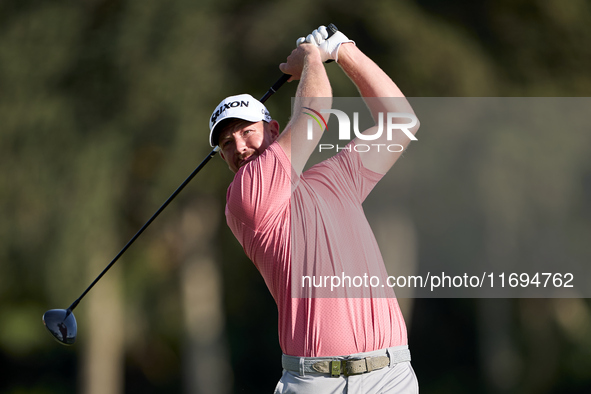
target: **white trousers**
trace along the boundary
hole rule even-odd
[[[311,373],[301,374],[297,372],[284,370],[282,376],[275,389],[274,394],[377,394],[417,394],[419,391],[417,378],[409,361],[389,364],[390,365],[378,370],[357,375],[333,377],[327,374]],[[358,354],[350,357],[371,357],[379,355],[386,355],[388,350],[395,350],[402,347],[396,347],[378,351]]]

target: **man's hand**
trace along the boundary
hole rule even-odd
[[[355,44],[354,41],[348,39],[342,32],[338,31],[329,38],[329,36],[326,26],[321,26],[306,37],[300,37],[296,42],[297,47],[302,44],[307,43],[313,44],[319,48],[322,62],[325,62],[329,60],[333,60],[338,62],[338,50],[343,43],[351,43]]]
[[[282,72],[292,76],[288,81],[300,80],[302,72],[306,63],[316,61],[320,62],[321,56],[318,47],[310,44],[306,44],[304,45],[300,45],[293,50],[291,54],[287,58],[287,63],[281,63],[279,67]]]

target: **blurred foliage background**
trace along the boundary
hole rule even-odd
[[[76,346],[60,347],[45,331],[40,319],[46,309],[66,308],[207,154],[208,116],[223,97],[245,91],[259,98],[280,75],[277,65],[291,52],[296,38],[332,21],[385,70],[409,97],[585,97],[591,93],[591,3],[585,0],[411,1],[291,0],[279,1],[0,0],[0,343],[0,393],[169,393],[272,392],[281,372],[275,305],[261,278],[224,224],[225,190],[233,175],[217,157],[142,236],[76,310],[79,332]],[[476,130],[443,136],[427,129],[393,171],[400,178],[401,194],[393,197],[401,213],[402,235],[412,232],[414,249],[405,254],[419,265],[427,258],[445,262],[476,256],[507,261],[530,256],[543,257],[556,262],[569,257],[589,264],[591,231],[591,161],[587,153],[591,135],[561,130],[533,145],[529,135],[485,136]],[[588,393],[591,385],[591,317],[588,299],[418,299],[405,307],[414,367],[424,393]],[[266,105],[282,125],[288,121],[295,84],[287,84]],[[335,64],[327,66],[336,96],[355,96],[356,90]],[[248,365],[270,366],[253,374]],[[438,142],[422,151],[421,140]]]

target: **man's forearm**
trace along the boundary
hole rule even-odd
[[[312,108],[317,110],[329,108],[325,106],[331,103],[324,99],[332,97],[332,91],[328,77],[324,66],[319,57],[309,55],[306,59],[296,93],[294,107],[293,122],[300,114],[299,109],[307,107]],[[304,134],[305,130],[298,130],[295,132]]]
[[[388,75],[372,60],[361,51],[358,47],[353,44],[345,43],[339,48],[339,58],[338,63],[358,89],[362,97],[375,97],[388,98],[399,97],[403,99],[404,95],[398,87]],[[413,111],[405,100],[389,100],[389,103],[395,102],[403,108],[380,108],[379,101],[373,100],[367,104],[375,118],[378,112],[386,112],[395,110],[402,112],[408,112]]]
[[[306,57],[300,81],[296,93],[296,98],[301,97],[305,98],[320,97],[332,97],[332,92],[331,88],[324,65],[320,60],[320,56],[314,53]]]
[[[379,125],[380,113],[382,113],[381,134],[371,141],[377,145],[384,144],[389,146],[394,145],[398,148],[393,151],[375,151],[360,152],[361,161],[365,167],[378,173],[385,174],[400,156],[403,150],[408,146],[410,139],[408,135],[401,132],[395,133],[384,132],[384,120],[388,113],[405,113],[414,115],[414,111],[399,88],[381,68],[353,44],[345,43],[339,49],[338,63],[358,89],[373,117],[378,124],[364,131],[363,134],[372,136],[379,132]],[[413,134],[418,130],[419,121],[413,127],[409,127],[407,131]],[[402,117],[399,122],[408,123],[408,118]]]
[[[292,166],[298,174],[302,171],[308,159],[319,141],[323,130],[314,123],[312,136],[308,139],[307,126],[308,117],[304,115],[304,111],[309,112],[306,108],[310,108],[317,111],[330,108],[332,92],[326,71],[316,48],[312,47],[304,48],[298,47],[297,51],[302,51],[306,52],[305,56],[294,51],[295,55],[292,61],[288,56],[288,67],[293,64],[294,68],[282,67],[282,71],[289,73],[292,69],[299,73],[294,73],[294,77],[300,80],[298,86],[291,120],[280,137],[278,141],[291,160]],[[298,67],[298,61],[301,57],[302,64]]]

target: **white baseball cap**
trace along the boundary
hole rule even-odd
[[[270,122],[272,119],[266,107],[261,102],[250,95],[246,94],[231,96],[224,99],[216,108],[211,115],[209,123],[210,131],[209,141],[212,147],[216,146],[219,130],[216,130],[216,126],[225,119],[236,118],[252,122],[256,122],[261,121]]]

